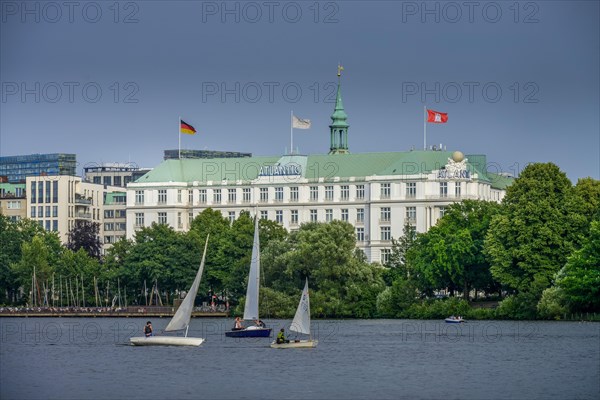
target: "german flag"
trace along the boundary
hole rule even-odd
[[[180,132],[185,134],[189,134],[192,135],[196,133],[196,131],[194,127],[189,124],[188,124],[182,120],[180,120]]]

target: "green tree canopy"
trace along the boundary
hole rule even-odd
[[[529,164],[507,190],[500,213],[492,220],[485,244],[485,250],[491,265],[491,270],[493,277],[509,288],[519,291],[541,291],[550,285],[553,276],[563,266],[574,247],[573,243],[576,229],[569,222],[569,204],[572,185],[564,173],[555,165],[551,163]]]
[[[596,220],[591,223],[590,233],[588,237],[585,241],[582,248],[574,252],[568,259],[566,264],[557,275],[556,286],[564,291],[566,301],[571,310],[579,312],[595,311],[596,312],[600,311],[600,221]]]
[[[421,290],[427,294],[431,294],[432,289],[437,290],[447,288],[451,290],[462,290],[464,296],[468,300],[468,294],[472,288],[488,291],[494,291],[498,289],[489,271],[490,266],[483,254],[484,242],[489,229],[491,220],[499,211],[500,207],[497,203],[484,201],[466,200],[448,206],[445,215],[428,232],[418,235],[416,241],[407,254],[407,259],[414,271],[413,277],[418,283]]]

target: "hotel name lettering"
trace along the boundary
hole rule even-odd
[[[470,171],[466,170],[457,170],[453,171],[445,170],[439,170],[437,176],[438,179],[471,179],[471,176]]]
[[[262,166],[259,172],[259,176],[282,176],[297,175],[301,175],[302,171],[301,170],[301,166],[297,164],[288,164],[284,165],[276,164],[277,165],[266,166]]]

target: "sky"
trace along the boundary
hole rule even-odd
[[[165,149],[185,148],[250,152],[256,155],[280,155],[290,150],[290,113],[313,122],[310,130],[294,130],[293,142],[301,154],[328,153],[330,116],[334,107],[338,63],[342,63],[342,96],[349,123],[348,146],[353,153],[423,149],[424,107],[449,114],[448,123],[427,125],[427,143],[470,154],[486,154],[490,171],[517,174],[530,162],[555,162],[573,182],[587,175],[600,180],[600,9],[598,1],[233,1],[47,1],[0,1],[0,152],[1,156],[40,153],[76,153],[79,174],[85,166],[116,162],[152,168],[160,163]],[[179,117],[196,128],[197,135],[179,135]]]

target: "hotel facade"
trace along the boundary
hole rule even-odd
[[[309,222],[347,221],[355,227],[357,247],[364,251],[370,262],[385,262],[391,251],[391,239],[401,237],[405,223],[415,226],[418,232],[426,232],[443,215],[448,205],[468,198],[500,202],[513,179],[488,172],[486,157],[482,155],[465,155],[458,151],[414,151],[353,154],[349,152],[347,119],[338,85],[336,104],[330,127],[330,148],[328,154],[308,155],[294,155],[212,159],[167,159],[142,177],[127,186],[127,238],[132,239],[137,229],[156,223],[169,225],[177,231],[189,230],[192,219],[208,207],[217,210],[232,221],[244,210],[279,223],[288,230],[297,230],[302,223]]]

